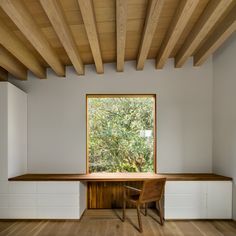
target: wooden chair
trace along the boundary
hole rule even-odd
[[[142,224],[140,212],[140,206],[145,203],[145,216],[147,216],[147,209],[148,203],[152,202],[156,202],[156,205],[159,209],[160,222],[162,226],[163,224],[163,213],[161,205],[161,200],[164,192],[164,188],[166,180],[166,178],[159,178],[161,179],[150,180],[144,181],[143,185],[142,190],[138,189],[128,186],[124,186],[123,197],[123,221],[125,221],[125,215],[126,203],[127,201],[133,203],[135,206],[136,204],[139,227],[139,231],[142,232]]]

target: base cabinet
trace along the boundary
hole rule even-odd
[[[22,181],[12,182],[7,182],[0,182],[0,187],[5,186],[3,190],[3,187],[0,192],[0,219],[80,219],[81,216],[86,207],[86,186],[82,183],[78,181],[60,181],[58,182],[54,181],[20,182]]]
[[[165,219],[232,219],[232,181],[167,181],[165,191]]]
[[[208,182],[207,189],[207,217],[211,219],[231,219],[232,217],[232,182],[230,181],[226,181],[220,182],[222,181],[218,181],[214,182]]]

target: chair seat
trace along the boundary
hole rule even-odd
[[[130,196],[130,200],[137,201],[139,200],[140,194],[135,194]]]

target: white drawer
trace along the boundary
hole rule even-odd
[[[167,181],[166,183],[165,190],[165,194],[197,194],[206,191],[207,183],[204,181]]]
[[[36,207],[37,199],[35,194],[10,194],[9,197],[9,206],[12,207]]]
[[[10,207],[9,210],[9,218],[14,219],[36,219],[37,217],[36,213],[36,209],[34,206],[33,208],[29,207]]]
[[[183,208],[190,207],[197,207],[201,208],[205,207],[206,209],[206,198],[204,193],[202,194],[166,194],[165,197],[165,207],[185,207]]]
[[[9,193],[23,194],[26,193],[36,193],[36,183],[34,182],[22,182],[16,181],[18,182],[9,182]]]
[[[48,182],[38,182],[37,185],[37,193],[42,194],[79,194],[79,182],[55,182],[52,181]]]
[[[79,206],[78,208],[74,207],[39,207],[37,210],[37,218],[40,219],[79,219]]]
[[[56,194],[41,194],[37,196],[37,206],[39,207],[44,206],[55,207],[53,206],[63,207],[68,206],[66,207],[72,206],[79,207],[79,195],[72,195],[62,194],[64,195]]]
[[[167,207],[169,208],[165,208],[165,219],[201,219],[206,219],[207,217],[207,212],[206,208],[192,207]]]

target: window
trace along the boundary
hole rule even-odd
[[[155,167],[156,163],[155,158],[155,130],[155,108],[156,99],[155,95],[87,95],[87,169],[89,173],[96,172],[155,172]]]

